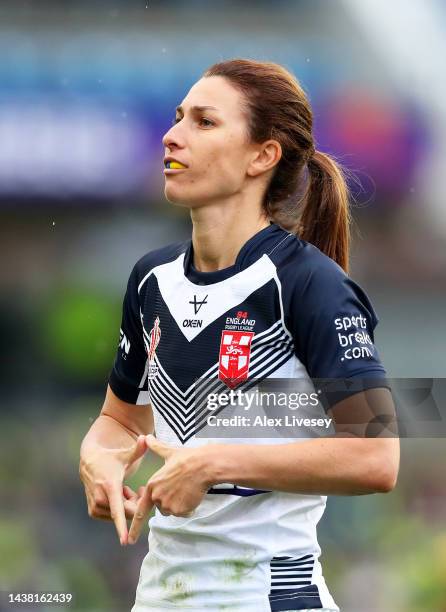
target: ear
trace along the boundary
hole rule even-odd
[[[256,146],[252,159],[247,168],[247,174],[253,177],[258,176],[271,169],[279,162],[282,156],[282,149],[280,143],[276,140],[268,140],[261,144]]]

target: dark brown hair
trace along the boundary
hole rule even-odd
[[[203,77],[220,76],[229,80],[244,96],[248,121],[249,136],[253,142],[261,143],[269,139],[276,139],[282,146],[282,155],[266,191],[263,204],[266,211],[272,219],[285,226],[284,217],[289,216],[290,210],[294,213],[295,220],[291,229],[301,238],[313,244],[334,260],[348,273],[349,267],[350,226],[349,196],[343,169],[330,155],[316,150],[312,132],[313,124],[313,114],[305,92],[294,75],[279,64],[243,59],[232,59],[215,64],[205,71]],[[307,179],[305,184],[305,168],[307,172]],[[298,196],[299,189],[304,192]]]

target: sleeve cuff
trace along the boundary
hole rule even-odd
[[[377,371],[351,376],[353,377],[334,379],[322,379],[317,382],[318,389],[321,389],[320,400],[326,412],[339,402],[351,396],[366,390],[374,388],[388,388],[391,392],[391,386],[389,381],[382,371]]]
[[[108,383],[110,387],[117,397],[121,400],[136,405],[139,394],[141,390],[127,383],[120,378],[117,374],[114,368],[113,368],[109,376]]]

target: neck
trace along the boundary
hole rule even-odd
[[[243,245],[253,236],[261,230],[269,226],[270,220],[259,207],[245,206],[226,200],[224,204],[211,204],[191,210],[191,217],[193,225],[192,240],[194,255],[194,265],[197,270],[204,272],[210,272],[226,268],[234,264]]]

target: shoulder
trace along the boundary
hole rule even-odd
[[[282,284],[303,292],[316,285],[335,284],[349,278],[342,268],[333,260],[322,252],[314,245],[301,239],[293,234],[288,234],[287,239],[282,243],[282,247],[271,253],[270,257],[276,267],[279,278]]]
[[[355,281],[333,260],[322,252],[314,245],[291,235],[280,252],[275,254],[275,263],[284,299],[289,304],[299,308],[300,313],[304,310],[308,313],[330,312],[340,308],[348,310],[351,306],[360,304],[369,314],[374,325],[378,322],[378,318],[368,297],[362,287]]]

